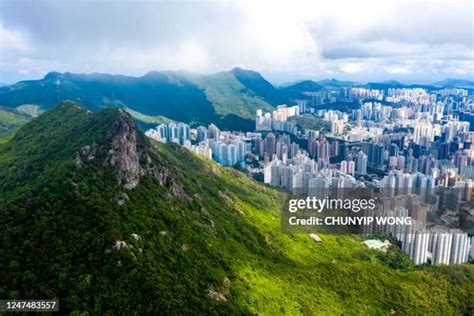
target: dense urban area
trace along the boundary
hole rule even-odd
[[[234,167],[267,184],[294,193],[322,196],[330,189],[369,188],[383,192],[383,202],[374,212],[381,214],[410,215],[415,223],[410,227],[384,226],[366,227],[364,233],[390,235],[415,264],[455,264],[467,262],[474,253],[474,240],[467,234],[473,234],[474,212],[472,196],[474,185],[474,110],[473,94],[466,89],[446,88],[430,91],[423,88],[401,88],[373,89],[350,87],[342,87],[331,91],[309,92],[306,100],[293,100],[295,105],[280,105],[273,112],[255,111],[255,132],[222,131],[214,124],[192,128],[187,124],[175,122],[160,125],[147,131],[146,135],[158,141],[179,143],[195,153],[216,161],[221,165]],[[368,246],[381,247],[387,244],[371,242]]]

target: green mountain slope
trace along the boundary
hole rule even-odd
[[[289,99],[296,100],[294,99],[305,100],[311,100],[311,96],[308,95],[308,93],[318,92],[324,90],[324,87],[313,81],[309,80],[305,80],[292,85],[280,88],[280,94]]]
[[[356,236],[322,236],[323,243],[315,243],[306,235],[286,235],[281,233],[279,211],[286,197],[282,193],[259,184],[233,169],[220,167],[213,162],[196,156],[179,146],[159,144],[147,139],[139,132],[130,116],[125,111],[110,109],[93,114],[74,104],[65,103],[32,120],[0,146],[0,281],[0,298],[59,298],[62,312],[87,311],[93,314],[134,314],[326,314],[468,314],[473,312],[474,270],[470,265],[440,268],[413,268],[401,253],[394,250],[385,255],[366,249]]]
[[[203,123],[217,122],[222,128],[246,128],[253,127],[253,119],[257,108],[271,109],[275,105],[285,102],[279,96],[278,91],[258,73],[237,68],[230,71],[211,75],[195,75],[183,72],[151,72],[141,77],[101,74],[48,73],[43,80],[25,81],[6,87],[0,87],[0,106],[15,107],[27,104],[34,104],[40,106],[42,110],[50,108],[65,100],[69,100],[83,104],[87,108],[94,111],[104,108],[115,107],[126,108],[146,116],[163,116],[176,121]]]
[[[224,72],[203,76],[188,76],[189,80],[195,82],[200,89],[204,92],[208,100],[213,104],[215,111],[222,116],[219,122],[221,126],[236,130],[254,130],[254,120],[256,109],[263,109],[266,111],[272,111],[274,105],[285,103],[283,99],[280,98],[279,93],[272,85],[257,73],[236,68],[228,72]]]
[[[31,119],[31,117],[15,109],[0,107],[0,135],[7,133],[23,125]]]
[[[259,97],[268,103],[275,106],[287,102],[287,99],[281,96],[274,86],[262,77],[258,72],[247,70],[242,69],[237,67],[230,71],[235,78],[242,83],[248,93]],[[253,115],[256,113],[250,113]]]

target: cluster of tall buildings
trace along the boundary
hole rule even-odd
[[[279,105],[275,111],[265,113],[260,109],[256,110],[255,129],[257,131],[277,131],[286,132],[292,134],[297,134],[297,128],[295,122],[287,120],[291,117],[299,116],[300,112],[300,106],[304,105],[297,105],[289,107],[286,105]]]
[[[405,132],[401,133],[393,133],[387,138],[388,134],[382,135],[375,140],[365,141],[356,144],[368,157],[368,162],[369,166],[387,172],[391,170],[398,170],[412,173],[418,171],[427,174],[444,171],[440,169],[448,170],[447,166],[452,166],[458,174],[463,173],[468,173],[468,169],[474,164],[474,148],[471,148],[472,141],[472,137],[462,131],[466,130],[469,125],[464,122],[454,123],[440,128],[440,133],[429,125],[425,126],[421,124],[416,128],[413,136]]]
[[[427,104],[434,103],[437,99],[437,93],[428,93],[425,89],[421,88],[389,88],[386,90],[378,89],[356,88],[351,88],[351,95],[356,98],[361,99],[369,99],[388,102],[392,103],[396,103]]]
[[[380,183],[380,187],[383,191],[383,196],[390,198],[397,196],[408,196],[414,194],[418,195],[421,199],[421,201],[426,202],[430,201],[434,193],[435,184],[435,180],[433,176],[423,174],[419,172],[413,173],[404,173],[397,170],[395,171],[390,171],[388,175],[384,176]]]
[[[346,124],[349,120],[349,114],[338,111],[329,110],[323,113],[323,120],[330,122],[331,126],[331,128],[330,132],[335,135],[341,135],[344,133],[344,129]]]
[[[307,150],[309,157],[315,159],[318,163],[323,164],[329,164],[331,158],[337,157],[341,154],[341,150],[340,143],[336,140],[325,137],[325,134],[318,131],[309,131],[307,134]]]
[[[257,133],[253,136],[253,152],[260,161],[269,162],[275,159],[285,160],[293,158],[298,153],[300,149],[299,145],[291,141],[289,135],[285,134],[277,136],[277,135],[273,133],[269,133],[263,138],[261,134]]]
[[[434,142],[436,136],[439,136],[440,141],[447,142],[453,141],[456,136],[465,134],[469,132],[470,126],[470,122],[459,121],[455,119],[452,119],[442,125],[440,124],[434,124],[429,121],[417,121],[414,127],[413,140],[414,143],[424,147],[430,147],[431,143]]]
[[[360,111],[360,115],[362,119],[377,121],[384,121],[390,119],[392,110],[392,106],[385,106],[380,103],[374,102],[368,102],[363,104]],[[355,112],[358,114],[359,116],[359,112]]]
[[[362,175],[368,174],[367,173],[367,163],[368,161],[367,156],[364,152],[360,151],[355,155],[349,154],[347,158],[347,160],[342,160],[340,163],[340,171],[344,173],[347,173],[353,176],[354,176],[355,173]]]
[[[209,146],[212,150],[213,154],[213,158],[219,163],[225,166],[233,166],[237,164],[245,161],[245,155],[251,151],[251,144],[240,139],[232,139],[227,141],[210,141]]]
[[[441,95],[443,97],[453,96],[458,97],[467,97],[469,93],[468,92],[466,89],[452,88],[445,88],[443,89],[437,90],[436,93],[437,94]]]
[[[177,143],[183,145],[190,143],[191,138],[190,133],[190,125],[183,123],[176,123],[172,122],[168,124],[162,124],[158,125],[155,129],[151,129],[145,132],[145,135],[151,138],[164,143],[170,142]]]
[[[220,164],[226,166],[233,166],[245,162],[246,155],[251,152],[251,144],[244,135],[238,133],[226,132],[220,131],[218,127],[212,124],[207,128],[200,125],[196,130],[196,145],[190,146],[191,150],[206,157],[211,158]]]
[[[438,226],[430,227],[426,227],[426,218],[428,211],[428,207],[422,203],[413,204],[410,208],[406,208],[404,204],[404,199],[392,201],[394,197],[383,202],[378,209],[365,211],[365,216],[394,217],[399,217],[399,218],[411,216],[412,220],[409,226],[403,223],[392,225],[378,225],[374,222],[370,225],[363,228],[363,232],[367,234],[381,234],[390,235],[399,241],[401,245],[401,249],[410,257],[415,265],[427,264],[438,265],[460,264],[468,262],[473,240],[468,234],[459,229],[451,229]],[[411,196],[406,200],[413,200]]]
[[[417,104],[429,104],[435,102],[437,98],[436,94],[432,94],[428,93],[425,89],[421,88],[391,88],[387,90],[387,95],[384,101],[395,103],[403,103],[405,102]]]
[[[207,128],[203,126],[196,127],[195,137],[192,141],[191,136],[191,130],[188,124],[182,123],[170,123],[168,124],[161,124],[156,127],[145,132],[147,136],[163,143],[171,142],[180,144],[199,155],[212,159],[225,166],[233,166],[245,161],[246,154],[251,153],[251,144],[245,136],[237,133],[227,132],[222,132],[215,124],[210,124]]]
[[[356,88],[352,88],[351,91],[351,95],[358,98],[371,99],[382,100],[384,96],[384,92],[385,91],[376,89]]]
[[[335,188],[343,189],[356,187],[357,183],[356,179],[350,175],[342,172],[336,169],[330,169],[310,158],[305,153],[299,153],[294,157],[286,160],[274,159],[264,167],[264,182],[272,186],[286,189],[295,194],[306,194],[325,198],[329,190]]]

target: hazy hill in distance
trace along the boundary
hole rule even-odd
[[[441,87],[447,87],[466,88],[470,88],[470,89],[474,88],[474,81],[461,79],[447,79],[445,80],[436,82],[431,84],[432,86]]]
[[[390,314],[413,315],[421,310],[428,314],[473,314],[474,268],[468,265],[459,266],[415,268],[404,254],[395,248],[384,253],[366,248],[357,236],[341,236],[321,235],[323,243],[316,243],[307,235],[281,234],[279,213],[286,198],[285,194],[260,184],[241,173],[190,153],[187,149],[173,144],[161,144],[148,139],[138,130],[132,118],[124,110],[106,109],[95,113],[87,111],[75,103],[65,102],[26,124],[0,145],[0,266],[9,268],[0,270],[0,298],[19,298],[58,297],[63,315],[74,311],[94,314],[218,314],[345,314],[355,310],[363,314]]]
[[[405,84],[395,80],[387,80],[389,81],[377,82],[370,82],[363,85],[364,88],[371,89],[386,90],[390,88],[398,89],[401,88],[408,88],[408,85]]]
[[[8,107],[15,107],[25,104],[37,104],[43,109],[50,108],[65,100],[79,102],[89,109],[95,111],[103,108],[114,107],[128,108],[137,113],[148,117],[163,116],[176,121],[205,124],[216,122],[221,128],[249,130],[253,129],[253,119],[257,108],[270,110],[276,105],[287,102],[279,94],[277,90],[257,72],[236,68],[230,71],[209,75],[197,75],[184,72],[151,72],[141,77],[135,77],[119,75],[97,74],[50,73],[40,80],[23,81],[10,86],[0,87],[0,105]]]
[[[332,78],[334,79],[326,79],[316,82],[320,85],[321,85],[325,87],[350,87],[355,85],[358,83],[351,81],[342,81]]]
[[[283,87],[279,89],[281,95],[288,99],[307,99],[308,95],[304,93],[318,92],[324,90],[324,87],[317,83],[313,81],[309,80],[305,80],[288,86]]]

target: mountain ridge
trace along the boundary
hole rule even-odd
[[[444,80],[435,82],[431,84],[432,86],[441,87],[449,87],[464,88],[462,87],[470,88],[474,88],[474,81],[470,80],[462,79],[455,79],[449,78]]]
[[[324,86],[321,85],[311,80],[305,80],[289,86],[283,87],[279,89],[280,93],[288,99],[306,99],[309,97],[304,93],[313,92],[318,92],[324,90]]]
[[[15,108],[29,108],[33,115],[54,106],[65,100],[70,100],[81,103],[90,110],[98,111],[104,108],[123,108],[131,113],[142,129],[151,128],[162,122],[179,121],[189,123],[192,127],[214,123],[221,129],[228,130],[253,131],[255,110],[260,109],[270,112],[278,105],[283,104],[294,105],[296,100],[312,100],[308,93],[351,87],[360,87],[386,90],[390,88],[424,88],[430,90],[446,87],[463,87],[469,89],[473,88],[472,81],[455,79],[449,79],[429,85],[425,84],[407,84],[394,80],[379,82],[360,83],[328,79],[318,81],[304,80],[276,88],[258,72],[237,67],[227,71],[204,75],[183,71],[151,71],[141,76],[130,76],[117,74],[97,73],[84,74],[51,72],[45,75],[43,79],[22,81],[12,85],[0,87],[0,106],[11,111],[3,111],[0,120],[1,128],[6,131],[16,128],[25,122],[24,118],[17,115]],[[21,110],[21,116],[25,111]]]
[[[357,84],[356,82],[350,81],[345,81],[343,80],[341,81],[334,78],[330,79],[324,79],[317,82],[319,84],[323,86],[338,87],[349,87]]]
[[[163,72],[153,71],[139,77],[106,74],[102,73],[82,74],[50,72],[43,79],[23,81],[10,86],[0,88],[0,104],[9,107],[16,107],[25,104],[37,104],[44,110],[54,106],[65,100],[70,100],[81,103],[89,109],[95,111],[109,107],[126,107],[141,114],[151,116],[164,116],[172,120],[190,123],[208,124],[213,122],[222,128],[249,130],[253,125],[252,119],[257,108],[270,110],[284,100],[278,96],[278,91],[257,72],[236,68],[230,71],[209,75],[198,75],[185,72]],[[230,124],[233,119],[235,124]]]

